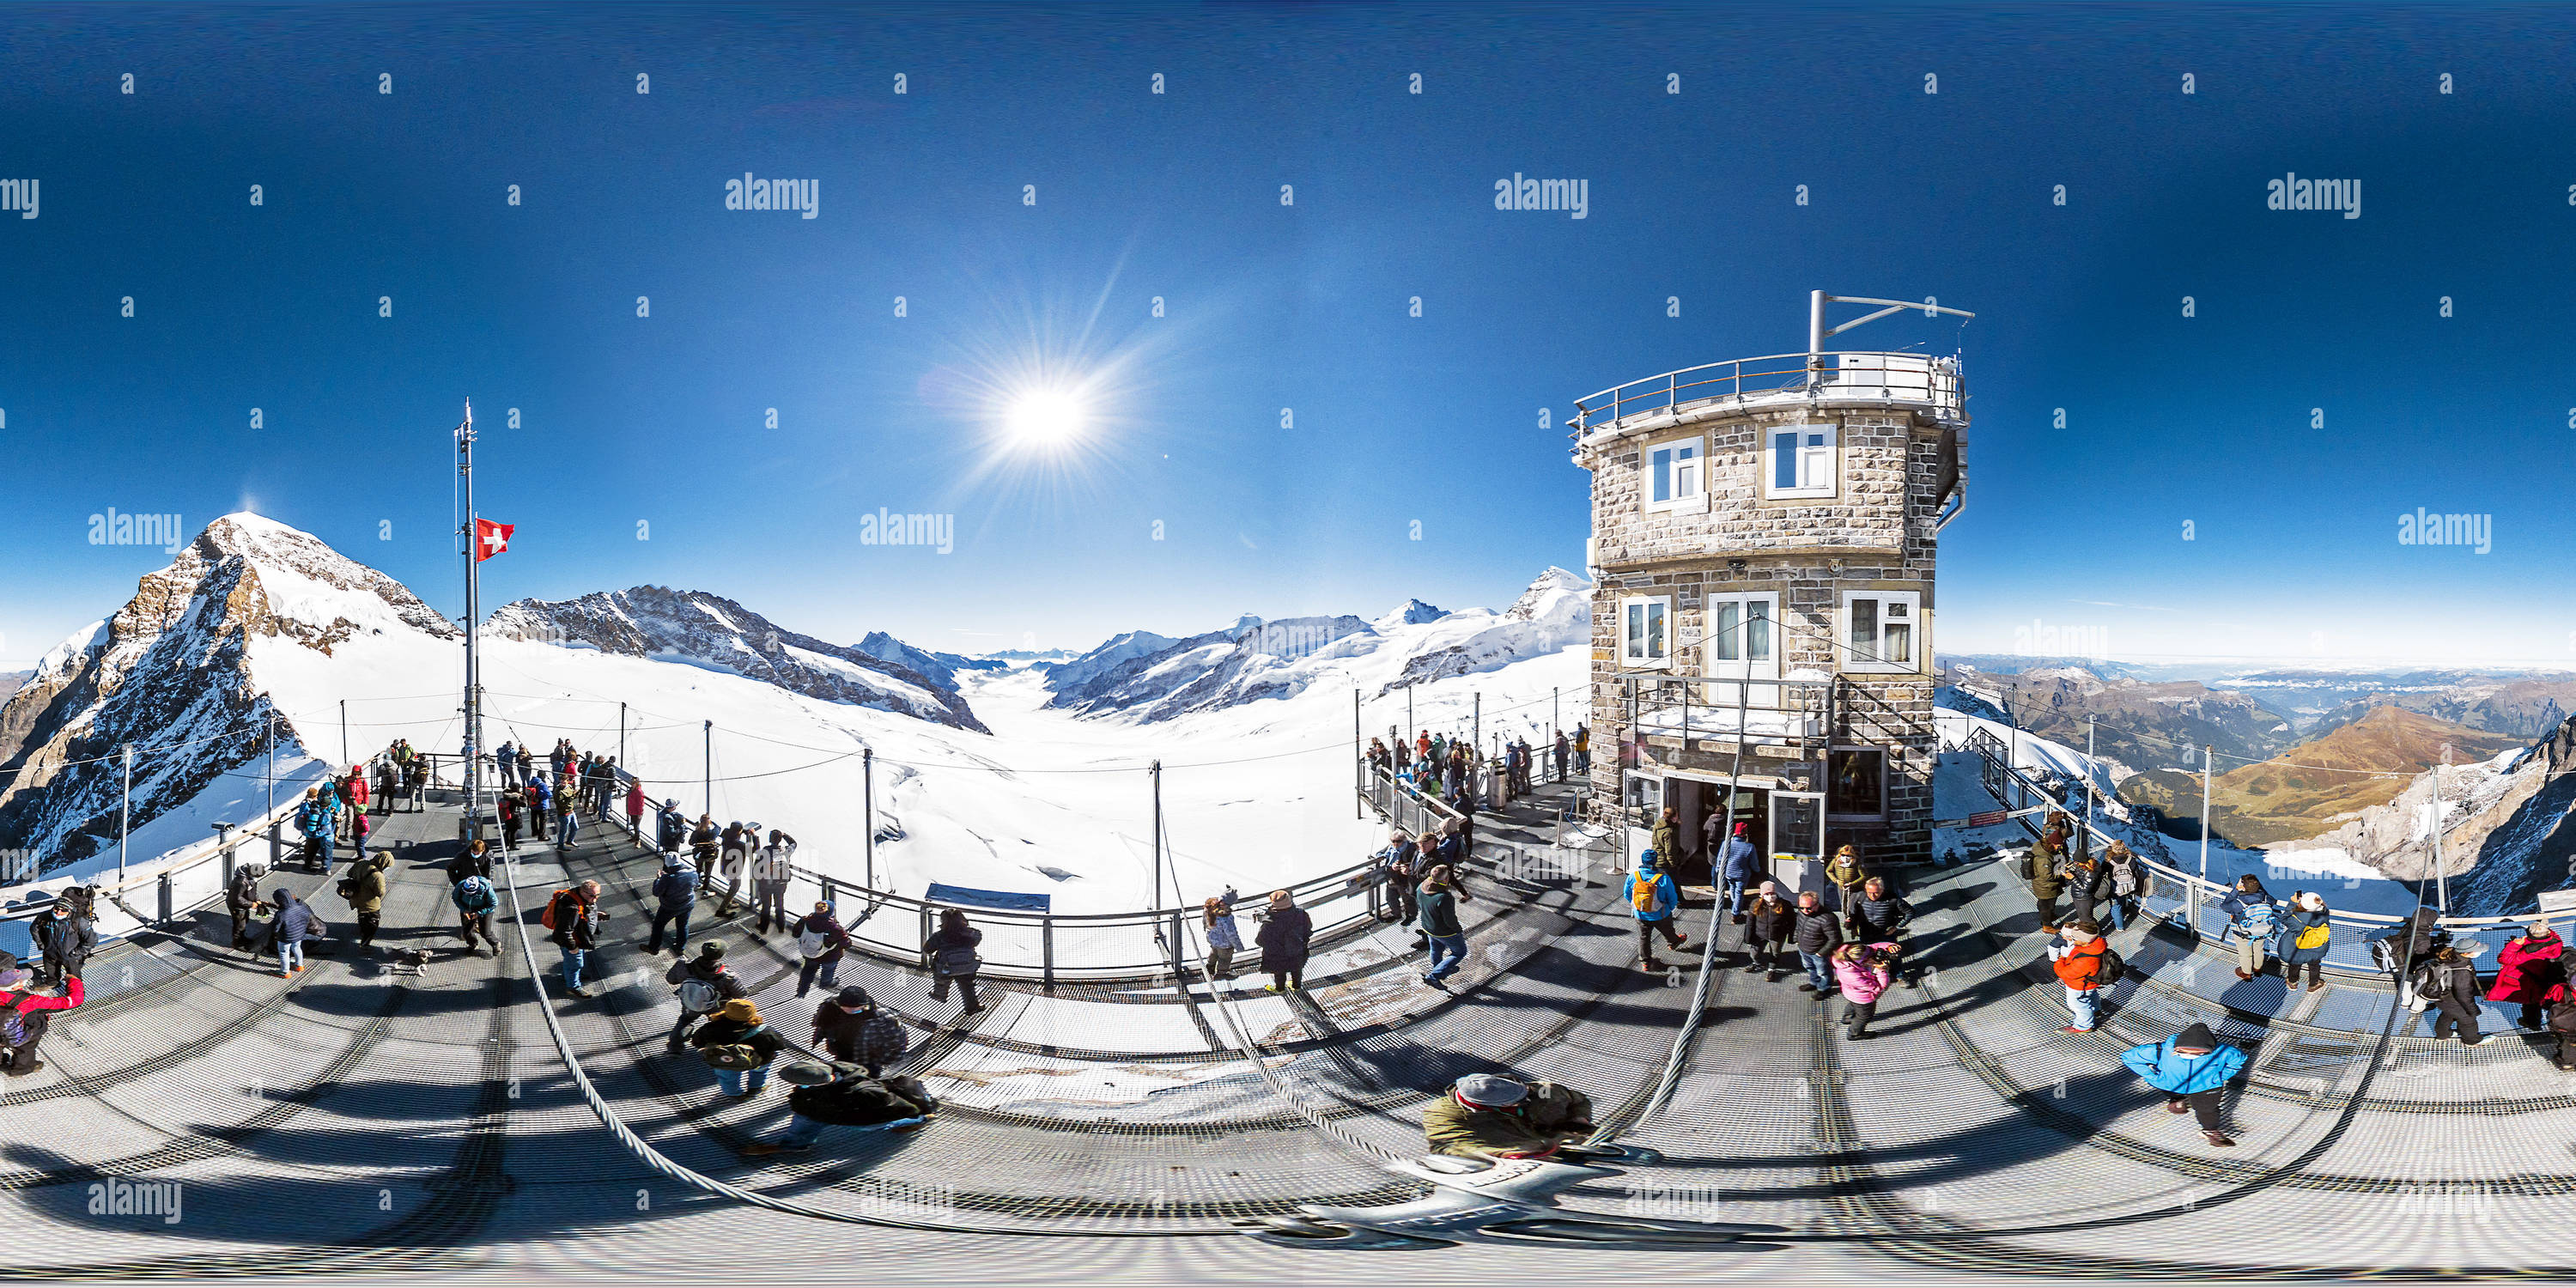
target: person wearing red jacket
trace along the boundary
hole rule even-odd
[[[2073,1022],[2059,1030],[2065,1034],[2091,1033],[2098,1025],[2099,1013],[2100,968],[2107,943],[2100,936],[2098,924],[2081,919],[2063,926],[2061,932],[2066,947],[2051,949],[2052,969],[2065,988]]]
[[[2552,988],[2569,979],[2565,958],[2566,943],[2543,919],[2529,924],[2526,934],[2509,941],[2499,952],[2497,976],[2485,996],[2487,1000],[2520,1006],[2519,1025],[2526,1030],[2540,1030],[2543,1007]]]
[[[85,996],[82,980],[76,974],[67,979],[62,997],[29,991],[33,973],[21,967],[0,971],[0,1017],[0,1073],[13,1078],[35,1073],[45,1067],[35,1050],[46,1032],[51,1012],[81,1006]]]

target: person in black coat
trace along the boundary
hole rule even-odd
[[[1802,992],[1830,993],[1836,991],[1828,955],[1844,941],[1840,920],[1823,906],[1816,891],[1805,891],[1800,894],[1794,913],[1791,938],[1810,980],[1799,987]]]
[[[961,909],[950,908],[942,911],[939,928],[924,942],[924,960],[933,974],[932,1001],[946,1002],[952,982],[960,989],[961,1015],[974,1013],[983,1009],[976,991],[976,980],[981,964],[976,951],[982,936],[981,930],[970,926]]]
[[[42,951],[43,969],[39,976],[40,982],[58,986],[82,976],[87,959],[96,951],[96,934],[88,918],[79,914],[67,898],[57,901],[48,912],[35,918],[31,929],[33,938]]]
[[[1888,967],[1905,987],[1914,986],[1913,974],[1900,966],[1904,937],[1912,916],[1910,904],[1890,891],[1884,878],[1874,876],[1867,879],[1858,898],[1852,901],[1847,913],[1851,938],[1864,943],[1883,942],[1898,945],[1898,952],[1887,959]]]
[[[1269,992],[1303,991],[1302,972],[1307,961],[1313,926],[1310,914],[1295,905],[1290,891],[1281,888],[1269,896],[1266,918],[1255,939],[1262,952],[1261,970],[1273,976],[1273,983],[1267,986]]]
[[[2480,991],[2475,966],[2454,946],[2446,945],[2418,969],[2415,980],[2419,995],[2432,1004],[2437,1013],[2432,1019],[2431,1034],[2436,1040],[2447,1037],[2456,1029],[2463,1047],[2481,1046],[2486,1039],[2480,1032],[2478,1017]]]
[[[1788,945],[1798,921],[1797,908],[1780,897],[1777,881],[1763,881],[1747,909],[1748,927],[1745,941],[1750,959],[1746,973],[1765,973],[1768,981],[1777,982],[1787,963]]]

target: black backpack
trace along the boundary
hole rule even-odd
[[[2106,988],[2118,982],[2126,976],[2129,970],[2127,963],[2109,944],[2106,939],[2103,944],[2094,981],[2097,988]]]

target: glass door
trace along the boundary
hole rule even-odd
[[[1779,859],[1822,860],[1823,854],[1824,794],[1775,791],[1769,793],[1770,855]]]

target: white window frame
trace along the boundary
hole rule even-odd
[[[1761,462],[1762,495],[1767,499],[1831,499],[1839,496],[1839,426],[1829,423],[1786,425],[1773,425],[1763,430]],[[1777,486],[1780,436],[1794,433],[1799,436],[1797,476],[1801,481],[1793,487]],[[1807,437],[1821,435],[1821,445],[1807,445]]]
[[[1711,592],[1702,597],[1701,661],[1703,673],[1711,677],[1777,680],[1780,676],[1780,657],[1784,647],[1778,592]],[[1748,656],[1751,633],[1741,625],[1751,617],[1751,606],[1761,606],[1763,618],[1770,623],[1764,657]],[[1704,705],[1722,708],[1738,705],[1737,685],[1712,683],[1701,686]],[[1778,685],[1752,685],[1742,704],[1754,708],[1774,708],[1780,704]],[[1724,628],[1725,607],[1734,606],[1738,623],[1732,659],[1723,655],[1728,651]]]
[[[1672,596],[1626,596],[1619,600],[1619,655],[1621,668],[1625,670],[1668,670],[1672,667],[1676,630]],[[1637,607],[1646,609],[1646,620],[1650,625],[1660,617],[1662,652],[1660,656],[1641,656],[1631,647],[1640,642],[1631,636],[1631,609]]]
[[[1930,642],[1917,591],[1846,591],[1838,616],[1835,650],[1841,672],[1876,674],[1925,674]],[[1901,605],[1904,622],[1911,625],[1906,644],[1910,657],[1903,661],[1883,660],[1888,654],[1889,605]],[[1866,640],[1855,637],[1853,605],[1865,601],[1874,605],[1868,616],[1874,627]]]
[[[1642,450],[1643,475],[1641,492],[1648,513],[1697,512],[1706,509],[1708,490],[1708,455],[1705,437],[1691,436],[1649,444]],[[1669,495],[1663,500],[1655,500],[1655,491],[1660,481]],[[1676,453],[1687,453],[1686,459],[1672,456]]]

